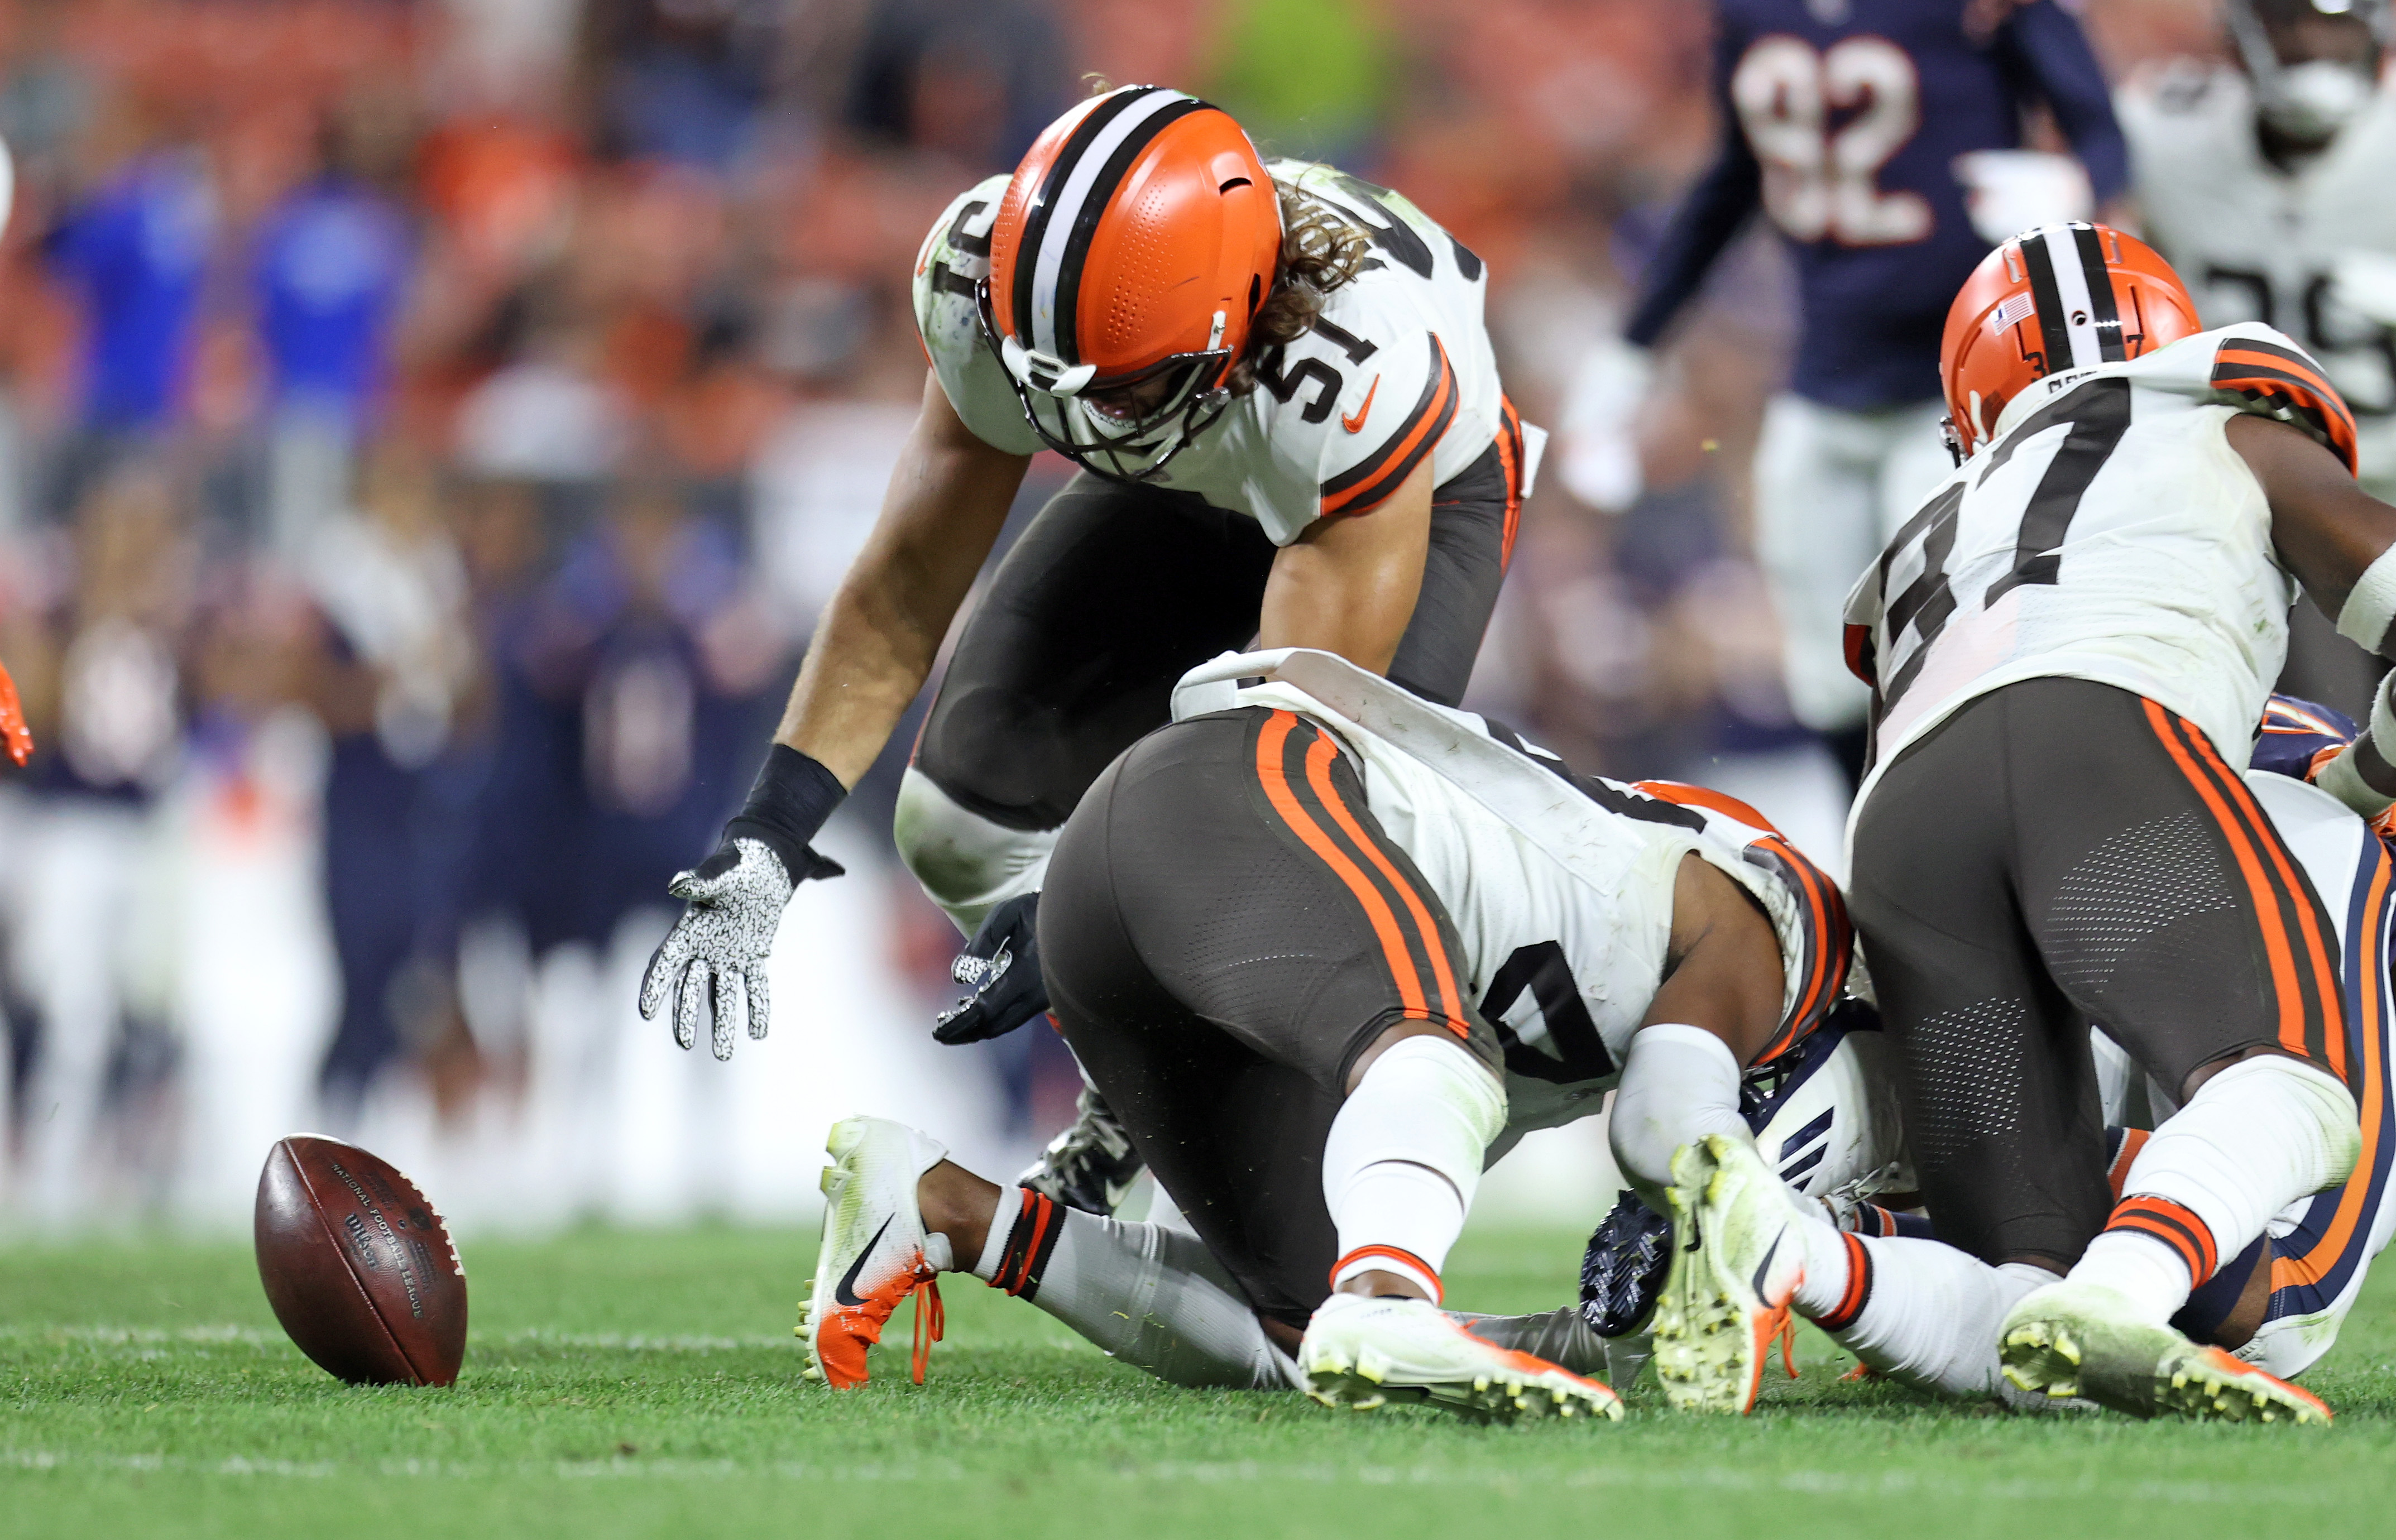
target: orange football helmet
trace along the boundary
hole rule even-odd
[[[1229,405],[1226,382],[1277,274],[1282,233],[1279,196],[1253,145],[1231,115],[1187,94],[1157,86],[1126,86],[1084,102],[1046,128],[1012,177],[991,232],[991,269],[978,294],[982,329],[1041,440],[1092,471],[1117,480],[1149,481]]]
[[[2005,241],[1986,256],[1962,287],[1949,312],[1941,343],[1940,378],[1949,411],[1950,445],[1961,460],[1988,442],[2003,409],[2030,382],[2044,376],[2129,360],[2202,329],[2194,302],[2169,263],[2144,243],[2109,227],[2078,222],[2041,226]]]

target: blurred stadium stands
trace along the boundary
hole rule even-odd
[[[0,652],[23,685],[41,754],[0,789],[0,1226],[242,1223],[270,1139],[302,1125],[353,1135],[415,1173],[464,1226],[792,1215],[811,1205],[821,1128],[858,1107],[950,1133],[982,1170],[1020,1159],[1070,1112],[1071,1062],[1043,1032],[958,1052],[928,1041],[954,936],[888,856],[894,753],[826,836],[851,875],[801,891],[782,936],[774,1036],[720,1068],[633,1016],[633,980],[668,919],[662,889],[743,792],[805,634],[872,518],[922,383],[906,284],[924,229],[960,185],[1011,163],[1089,76],[1185,85],[1238,112],[1268,151],[1327,158],[1406,192],[1489,260],[1493,334],[1525,417],[1562,428],[1568,385],[1707,146],[1706,7],[1604,0],[18,0],[0,7],[0,129],[17,159],[18,198],[0,249]],[[1790,331],[1778,258],[1751,239],[1680,347],[1655,445],[1660,487],[1619,521],[1577,506],[1552,470],[1533,503],[1475,702],[1609,775],[1698,777],[1750,796],[1834,858],[1837,775],[1787,718],[1759,582],[1744,553],[1745,463]],[[2090,29],[2113,65],[2208,46],[2205,0],[2085,0]],[[1601,1180],[1562,1161],[1493,1188],[1534,1204]],[[1018,517],[1063,480],[1058,461],[1035,470]]]

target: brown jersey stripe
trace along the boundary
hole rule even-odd
[[[2233,339],[2219,349],[2209,381],[2215,388],[2250,399],[2283,405],[2308,426],[2354,471],[2358,466],[2355,420],[2338,392],[2310,358],[2294,350],[2260,342]]]
[[[1321,516],[1366,511],[1395,492],[1444,433],[1455,417],[1460,393],[1452,366],[1436,334],[1426,333],[1431,357],[1430,375],[1420,397],[1391,438],[1361,463],[1322,484]]]

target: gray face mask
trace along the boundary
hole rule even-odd
[[[2365,70],[2341,62],[2315,60],[2274,70],[2270,80],[2258,83],[2259,108],[2264,120],[2274,129],[2300,142],[2323,142],[2332,138],[2363,111],[2375,92],[2375,78]]]

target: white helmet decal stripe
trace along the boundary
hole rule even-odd
[[[1032,346],[1044,352],[1058,356],[1057,303],[1062,264],[1079,217],[1113,153],[1160,113],[1178,102],[1195,100],[1183,92],[1151,88],[1144,97],[1115,114],[1082,150],[1043,221],[1036,250],[1018,255],[1018,263],[1028,257],[1032,264]],[[1100,191],[1098,196],[1111,195],[1112,188]]]

